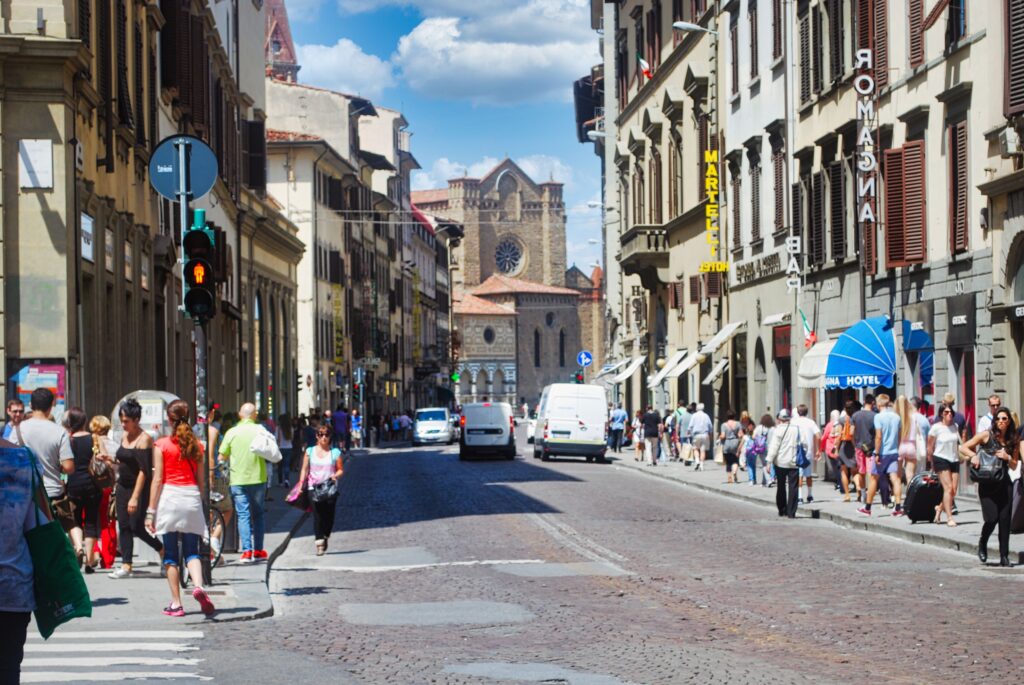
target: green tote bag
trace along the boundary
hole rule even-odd
[[[51,505],[41,481],[34,453],[32,457],[34,506],[37,525],[24,534],[33,564],[36,607],[34,614],[38,630],[43,638],[48,639],[59,625],[78,617],[92,617],[92,602],[69,540],[58,521],[54,520]]]

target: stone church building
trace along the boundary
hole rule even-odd
[[[578,369],[576,359],[579,350],[590,350],[596,359],[603,359],[600,290],[601,269],[596,269],[589,277],[574,265],[567,269],[566,246],[566,218],[561,183],[550,181],[538,184],[510,159],[505,159],[480,179],[464,178],[449,179],[447,188],[412,192],[413,204],[422,211],[463,225],[465,237],[453,252],[455,299],[455,325],[458,330],[460,379],[458,397],[461,402],[488,400],[537,404],[543,387],[553,382],[569,382]]]

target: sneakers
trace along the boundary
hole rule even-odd
[[[200,605],[201,611],[208,616],[215,612],[215,607],[205,591],[200,587],[195,587],[192,592],[193,597]]]
[[[133,571],[127,569],[123,567],[120,567],[108,574],[108,577],[112,579],[121,579],[133,577]]]
[[[900,509],[896,508],[898,509],[895,509],[891,515],[891,516],[895,517],[904,516],[904,512]]]
[[[810,494],[809,493],[805,501],[809,504],[812,503],[814,500],[813,496]]]
[[[254,561],[264,561],[268,559],[268,553],[264,550],[256,550],[252,553]]]
[[[254,563],[254,554],[252,550],[247,550],[242,552],[239,561],[241,563]]]
[[[858,508],[857,512],[865,516],[871,516],[871,510],[866,507],[861,507],[859,508]]]
[[[186,614],[182,606],[173,607],[173,605],[169,605],[162,610],[162,612],[164,615],[172,617],[184,617]]]

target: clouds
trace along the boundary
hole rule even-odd
[[[290,23],[313,22],[319,15],[320,10],[323,4],[323,0],[287,0],[286,9]]]
[[[474,162],[467,164],[444,157],[437,160],[427,169],[414,172],[411,180],[413,190],[447,187],[448,179],[462,177],[481,178],[503,160],[490,156],[486,156]],[[532,179],[538,183],[554,180],[565,184],[567,192],[571,191],[574,180],[572,167],[556,157],[543,154],[535,154],[514,158],[515,163]]]
[[[372,99],[379,98],[384,90],[395,85],[392,64],[365,52],[351,40],[342,38],[332,46],[318,45],[297,45],[298,59],[301,66],[300,80],[305,83],[347,93],[356,94]]]

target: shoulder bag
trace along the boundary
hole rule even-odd
[[[808,467],[812,464],[808,457],[806,447],[802,440],[802,436],[798,427],[797,432],[796,457],[795,462],[797,468],[803,469]]]
[[[970,467],[969,474],[972,481],[976,483],[991,483],[993,484],[1001,482],[1005,476],[1004,462],[997,457],[995,450],[988,449],[991,442],[980,446],[976,453],[980,464],[976,467],[972,464]]]
[[[116,480],[116,466],[114,462],[104,457],[98,449],[94,448],[94,453],[90,460],[88,467],[88,473],[96,487],[102,490],[113,486]]]

